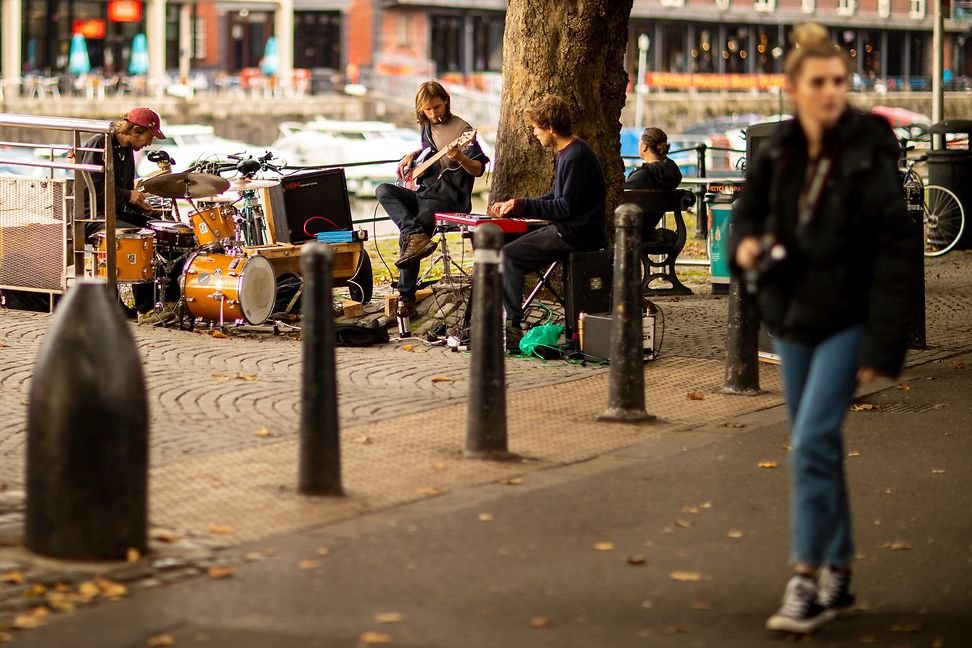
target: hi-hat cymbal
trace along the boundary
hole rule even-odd
[[[216,175],[191,172],[181,172],[174,174],[164,174],[147,179],[143,184],[145,191],[154,195],[167,198],[183,198],[188,193],[191,198],[202,198],[215,196],[224,192],[229,188],[229,181]]]
[[[278,185],[279,181],[269,180],[250,179],[243,177],[235,179],[231,182],[228,191],[238,191],[253,190]]]

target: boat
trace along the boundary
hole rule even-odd
[[[174,159],[173,172],[185,170],[199,161],[226,161],[229,155],[263,152],[243,141],[224,138],[217,136],[212,126],[193,124],[179,124],[171,125],[163,124],[162,131],[167,136],[163,139],[156,139],[151,146],[137,154],[136,162],[138,175],[145,175],[157,170],[157,165],[147,159],[147,153],[152,150],[163,150]]]

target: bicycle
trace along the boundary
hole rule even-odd
[[[963,235],[965,224],[964,206],[954,192],[939,185],[926,185],[913,167],[927,160],[927,155],[908,157],[906,152],[914,147],[904,147],[902,158],[902,186],[907,193],[911,187],[917,187],[922,198],[923,248],[925,257],[937,257],[945,254],[954,248]]]

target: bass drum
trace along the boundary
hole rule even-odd
[[[194,317],[217,322],[258,325],[266,321],[273,309],[276,297],[276,285],[274,271],[269,261],[262,256],[244,257],[202,251],[188,257],[180,283],[188,312]]]

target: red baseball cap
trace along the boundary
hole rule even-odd
[[[162,139],[165,137],[160,129],[161,120],[159,115],[154,111],[148,108],[140,107],[131,110],[125,115],[124,119],[130,123],[150,129],[155,138]]]

